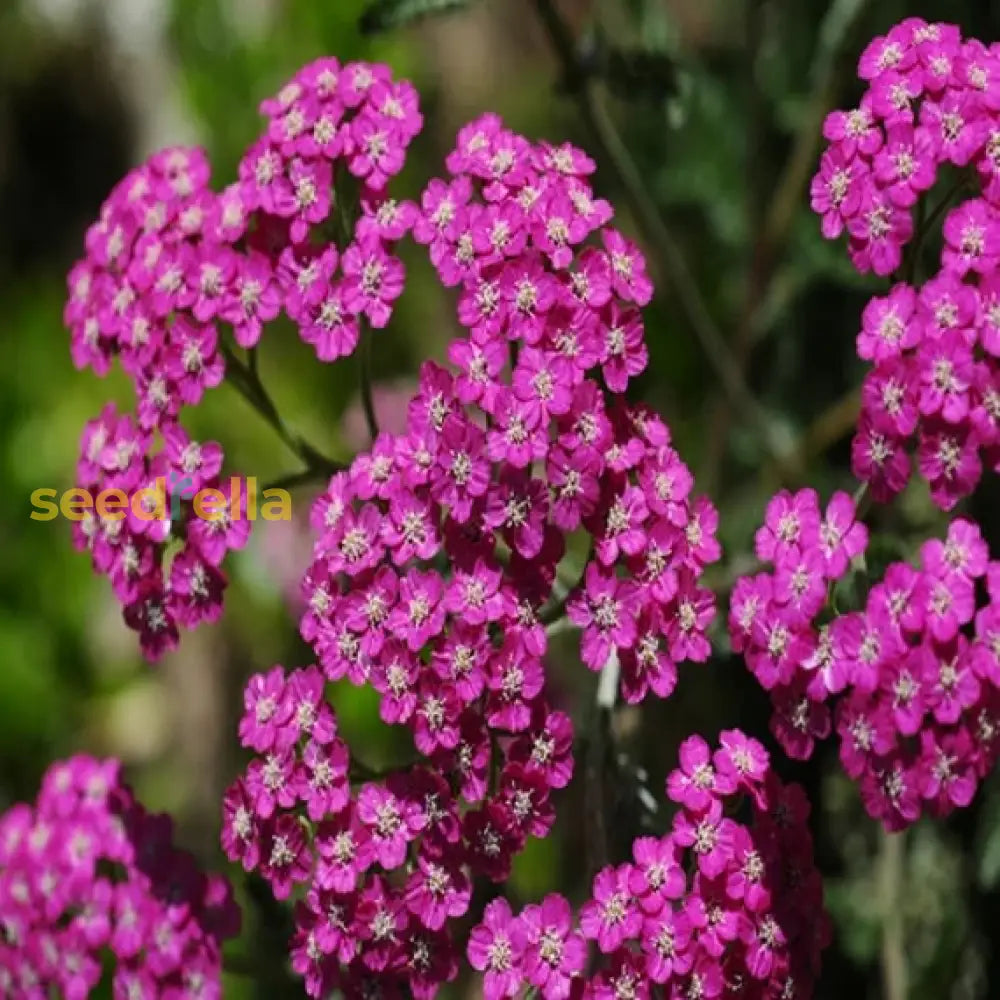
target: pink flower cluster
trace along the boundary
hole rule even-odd
[[[139,424],[147,430],[174,423],[182,405],[194,405],[224,378],[225,365],[219,351],[217,322],[228,294],[232,264],[227,207],[209,188],[210,167],[201,149],[171,148],[155,154],[116,185],[85,237],[86,257],[74,266],[68,277],[69,295],[64,314],[74,364],[104,376],[116,356],[135,386]],[[241,213],[238,223],[245,226],[245,215]]]
[[[594,879],[591,898],[580,907],[576,929],[568,900],[555,893],[514,915],[505,898],[493,900],[470,936],[467,955],[473,967],[483,972],[485,1000],[517,996],[525,988],[546,1000],[614,1000],[660,996],[674,1000],[729,998],[805,1000],[812,996],[822,950],[829,942],[829,924],[807,824],[809,806],[799,786],[783,786],[771,770],[765,748],[736,730],[722,733],[720,748],[713,753],[702,737],[691,737],[681,746],[680,767],[668,777],[666,794],[679,805],[671,832],[662,837],[642,837],[634,842],[632,862],[604,868]],[[604,961],[588,980],[588,950],[592,942]]]
[[[874,363],[863,383],[861,417],[851,450],[855,474],[869,484],[876,500],[889,501],[905,487],[911,474],[910,448],[915,448],[918,469],[929,484],[931,497],[940,508],[950,511],[960,499],[971,494],[981,478],[984,460],[994,471],[1000,468],[1000,269],[972,285],[947,268],[917,291],[906,283],[895,285],[887,296],[873,298],[866,307],[858,343],[858,354]],[[948,217],[948,226],[965,210],[959,209]]]
[[[241,213],[252,213],[257,227],[249,234],[241,301],[267,302],[270,319],[281,309],[297,324],[302,339],[313,346],[320,360],[331,361],[351,354],[358,343],[362,318],[375,328],[385,327],[403,287],[404,267],[388,250],[409,231],[417,214],[416,205],[391,199],[386,192],[387,181],[402,169],[408,145],[423,127],[416,90],[406,81],[394,81],[387,66],[357,62],[341,67],[334,58],[323,58],[304,67],[276,96],[260,105],[269,122],[266,132],[248,151],[239,165],[239,181],[228,194]],[[261,334],[253,309],[246,316],[231,317],[236,343],[252,348]],[[361,206],[356,220],[345,214],[353,198]]]
[[[279,667],[251,679],[245,694],[246,711],[240,726],[242,744],[259,754],[225,796],[223,846],[228,856],[267,878],[277,898],[286,899],[298,884],[305,894],[295,907],[296,933],[291,945],[292,967],[303,976],[309,996],[326,996],[336,988],[348,996],[366,995],[366,984],[376,983],[385,994],[403,986],[415,998],[431,997],[457,973],[457,952],[448,923],[465,914],[470,904],[472,873],[502,881],[509,873],[511,856],[529,833],[544,835],[553,819],[547,790],[567,784],[572,771],[569,718],[534,701],[533,728],[493,749],[477,716],[467,713],[453,739],[436,731],[438,712],[430,696],[398,694],[424,715],[426,731],[439,741],[436,750],[425,745],[427,763],[378,781],[353,778],[347,747],[337,734],[336,718],[324,698],[325,679],[317,666],[286,673]],[[485,800],[491,779],[497,790],[480,808],[459,809],[460,795],[468,805]],[[507,762],[502,771],[490,767],[493,756],[503,754]],[[394,678],[396,667],[387,662],[386,672]]]
[[[220,567],[228,551],[245,547],[252,523],[246,518],[246,482],[236,479],[237,496],[233,495],[234,479],[220,479],[223,453],[217,442],[193,442],[178,423],[160,429],[164,448],[153,454],[153,435],[109,403],[99,417],[86,425],[81,442],[81,456],[77,466],[77,484],[91,495],[93,502],[73,525],[74,545],[90,553],[95,571],[109,577],[115,597],[121,602],[126,623],[139,634],[142,652],[151,661],[177,645],[179,627],[191,628],[219,619],[227,580]],[[224,499],[211,518],[195,517],[190,500],[199,490],[216,488]],[[112,515],[97,508],[100,497],[115,489],[122,491],[125,500]]]
[[[968,804],[1000,753],[1000,564],[992,563],[977,525],[961,518],[952,522],[945,540],[930,540],[921,547],[919,568],[895,562],[871,589],[862,610],[829,614],[828,589],[845,571],[848,559],[863,552],[868,537],[863,526],[853,521],[853,506],[843,493],[834,498],[823,520],[813,491],[775,496],[757,540],[757,556],[774,565],[774,572],[741,579],[734,590],[729,622],[734,651],[743,653],[751,670],[773,700],[772,731],[790,757],[806,760],[836,724],[843,769],[859,784],[866,810],[890,830],[904,829],[925,811],[941,816]],[[976,584],[985,577],[991,602],[977,611]]]
[[[116,185],[86,237],[87,256],[71,270],[65,315],[74,363],[104,376],[116,356],[134,382],[137,401],[135,420],[108,408],[84,430],[79,486],[86,489],[145,487],[166,471],[171,502],[206,486],[214,486],[223,459],[219,445],[191,442],[177,421],[182,406],[198,405],[206,389],[217,386],[226,374],[226,330],[239,348],[254,349],[265,325],[284,311],[324,361],[350,354],[357,345],[362,317],[374,327],[384,326],[402,289],[403,268],[387,249],[407,232],[418,212],[415,205],[392,202],[384,192],[386,181],[402,167],[406,147],[423,125],[412,86],[393,81],[386,66],[323,59],[306,66],[275,98],[262,103],[269,129],[240,162],[239,180],[217,195],[209,188],[209,166],[201,150],[171,148],[155,155]],[[218,569],[226,549],[244,545],[250,524],[239,519],[174,525],[173,537],[187,537],[188,544],[165,582],[161,556],[172,529],[168,522],[115,521],[90,516],[78,534],[79,546],[93,550],[95,567],[110,576],[130,625],[140,631],[143,651],[152,659],[177,642],[177,626],[218,618],[223,579]],[[360,219],[334,214],[333,183],[350,204],[348,176],[359,190]]]
[[[862,412],[853,447],[854,473],[871,484],[874,497],[885,501],[903,489],[910,476],[910,448],[938,506],[948,510],[977,486],[984,460],[996,469],[1000,460],[1000,389],[998,383],[1000,344],[1000,48],[962,39],[958,27],[910,18],[868,45],[860,60],[859,76],[869,84],[858,109],[830,114],[823,130],[830,143],[812,187],[812,206],[823,218],[823,235],[833,239],[848,229],[850,257],[858,269],[888,276],[902,267],[904,247],[913,237],[912,207],[933,187],[940,168],[948,166],[978,178],[982,195],[962,203],[945,215],[941,271],[920,288],[902,282],[869,303],[858,340],[858,355],[874,364],[864,383]]]
[[[415,90],[407,82],[394,82],[386,66],[357,63],[342,67],[332,58],[306,65],[278,96],[261,103],[269,128],[240,161],[239,180],[216,195],[209,187],[209,166],[201,149],[167,149],[130,173],[113,190],[86,238],[87,256],[71,270],[65,317],[75,364],[106,374],[115,355],[136,384],[140,421],[146,429],[172,422],[182,404],[192,405],[221,380],[226,367],[219,353],[219,324],[231,328],[235,344],[248,349],[258,344],[263,326],[284,310],[301,328],[302,335],[327,360],[350,353],[357,341],[358,317],[365,316],[373,326],[384,326],[402,286],[402,266],[385,249],[406,234],[417,208],[387,199],[386,181],[401,168],[407,146],[422,126]],[[334,170],[342,166],[360,188],[361,218],[334,217]],[[348,245],[334,224],[347,228]],[[339,262],[343,279],[333,280]]]
[[[933,185],[941,167],[972,168],[978,173],[986,201],[974,202],[964,211],[983,225],[983,246],[963,239],[960,226],[949,227],[944,262],[964,260],[963,270],[987,271],[998,260],[992,208],[1000,197],[1000,47],[987,47],[975,39],[963,40],[957,25],[930,24],[916,17],[907,19],[868,45],[859,60],[858,75],[868,86],[856,110],[831,112],[824,125],[824,136],[830,143],[812,185],[812,208],[822,216],[824,236],[833,239],[848,231],[850,256],[857,270],[887,276],[901,266],[903,248],[913,235],[912,208]]]
[[[104,376],[116,355],[135,385],[137,414],[120,414],[112,403],[84,427],[76,484],[95,498],[102,489],[121,489],[125,492],[127,516],[110,517],[92,506],[74,527],[75,545],[91,553],[95,570],[109,577],[128,626],[139,632],[142,651],[150,661],[176,646],[179,626],[191,627],[219,618],[225,579],[219,568],[226,550],[246,543],[250,523],[225,516],[216,522],[189,519],[190,503],[184,503],[185,519],[174,524],[168,512],[147,509],[148,519],[135,516],[131,504],[137,490],[154,487],[158,476],[164,477],[167,505],[179,512],[182,499],[207,486],[216,486],[224,457],[219,444],[192,442],[178,421],[181,406],[199,404],[205,391],[220,384],[225,372],[217,324],[228,315],[237,255],[228,245],[246,214],[233,223],[231,204],[209,190],[209,166],[201,150],[171,149],[157,154],[126,177],[112,192],[86,237],[87,256],[69,275],[70,296],[65,312],[74,363]],[[167,568],[167,544],[186,535],[184,548]]]
[[[161,998],[165,1000],[210,1000],[221,997],[221,942],[238,934],[241,916],[224,877],[203,875],[192,855],[173,846],[171,823],[166,816],[148,814],[121,780],[119,763],[79,756],[50,766],[35,805],[15,805],[0,817],[0,995],[21,1000],[45,1000],[56,992],[67,1000],[85,999],[101,980],[109,956],[113,961],[112,987],[115,997]]]
[[[449,164],[460,173],[449,182],[431,182],[415,229],[449,284],[461,279],[446,264],[452,249],[465,263],[460,311],[471,331],[448,351],[457,371],[425,363],[403,435],[379,434],[371,449],[334,477],[313,508],[314,559],[302,583],[306,607],[299,631],[315,649],[319,665],[286,678],[279,668],[248,686],[243,741],[262,754],[229,793],[225,849],[266,876],[280,898],[297,882],[309,885],[293,959],[315,996],[372,977],[406,984],[417,996],[430,996],[457,968],[446,925],[468,909],[471,876],[503,882],[528,836],[546,836],[555,817],[549,795],[569,782],[573,769],[571,721],[548,705],[545,689],[546,618],[568,598],[569,616],[583,627],[583,660],[596,671],[617,653],[629,701],[674,689],[677,661],[708,656],[704,632],[714,604],[696,582],[706,562],[718,557],[713,507],[689,498],[692,482],[660,418],[620,397],[629,378],[646,364],[639,307],[652,295],[639,250],[609,229],[602,232],[604,248],[579,246],[611,215],[583,179],[593,166],[577,149],[532,145],[488,116],[463,130]],[[384,721],[407,726],[426,764],[350,791],[348,758],[323,699],[323,682],[344,679],[376,688]],[[594,557],[573,594],[559,594],[557,578],[569,533],[583,529],[592,539]],[[321,737],[297,723],[303,703],[307,720],[325,719]],[[322,764],[323,789],[315,790],[315,763]],[[298,818],[304,813],[315,828],[311,838]],[[600,367],[607,389],[587,372]]]
[[[640,250],[609,226],[611,206],[595,197],[588,181],[594,161],[570,145],[535,144],[505,128],[498,116],[488,114],[464,127],[447,162],[450,178],[429,183],[413,237],[429,246],[431,258],[444,284],[461,286],[457,316],[469,335],[453,342],[448,354],[460,374],[434,388],[447,406],[473,406],[483,413],[486,431],[470,430],[475,450],[500,466],[480,486],[487,512],[482,526],[501,532],[517,553],[532,560],[543,549],[515,538],[524,530],[510,515],[531,512],[527,523],[563,534],[583,528],[591,537],[594,557],[567,608],[572,621],[583,628],[582,659],[591,669],[600,670],[614,650],[621,656],[626,700],[639,703],[649,690],[666,697],[676,684],[676,662],[708,658],[705,630],[715,611],[712,595],[697,585],[702,568],[719,557],[716,510],[706,498],[691,499],[692,476],[671,446],[667,426],[648,410],[623,404],[621,393],[648,362],[640,308],[650,301],[653,291]],[[447,418],[431,431],[442,431],[447,452],[451,450]],[[545,471],[542,482],[527,475],[532,466]],[[508,484],[519,477],[525,485],[511,490]]]

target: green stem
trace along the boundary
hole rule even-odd
[[[283,421],[273,400],[265,388],[256,369],[256,362],[246,364],[223,342],[221,349],[226,361],[226,379],[264,419],[292,452],[300,457],[312,474],[328,476],[344,467],[326,457],[315,448],[290,430]]]
[[[369,435],[373,443],[379,433],[378,421],[374,406],[372,382],[372,330],[366,327],[363,331],[360,352],[360,360],[361,370],[360,387],[362,403]]]
[[[539,621],[546,626],[552,626],[564,619],[569,592],[568,592],[561,598],[550,609],[539,614]]]
[[[855,516],[858,521],[862,520],[870,505],[869,484],[863,481],[855,491],[852,497],[855,507]]]
[[[905,873],[905,841],[903,833],[887,833],[881,830],[880,870],[883,928],[881,954],[883,993],[885,1000],[908,1000],[908,972],[905,951],[905,931],[901,906],[901,895]]]
[[[920,221],[912,249],[908,269],[908,280],[912,284],[916,277],[919,262],[924,243],[928,234],[947,209],[955,196],[968,184],[968,177],[963,173],[947,191],[941,200],[926,219],[926,198],[921,198],[919,204]]]

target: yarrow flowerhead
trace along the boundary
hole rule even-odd
[[[771,770],[765,748],[738,731],[728,731],[714,753],[702,737],[690,737],[681,747],[681,768],[668,776],[667,795],[680,806],[670,832],[661,837],[645,836],[634,841],[632,861],[600,870],[593,880],[592,892],[574,920],[569,902],[556,893],[514,915],[505,898],[488,903],[481,922],[472,929],[466,950],[471,965],[482,973],[486,1000],[517,996],[527,987],[546,1000],[562,1000],[570,996],[651,997],[657,989],[672,1000],[729,996],[810,998],[818,975],[821,951],[829,942],[829,921],[822,907],[822,884],[814,864],[806,798],[798,786],[783,786]],[[599,957],[596,970],[589,970],[588,949],[595,948]]]
[[[830,589],[848,570],[847,559],[863,554],[868,531],[854,519],[853,505],[845,493],[835,496],[821,522],[816,494],[805,489],[795,496],[780,493],[769,505],[767,523],[758,534],[758,556],[774,565],[774,571],[740,579],[733,592],[729,620],[732,644],[773,700],[772,731],[790,757],[804,759],[836,728],[844,770],[859,784],[866,809],[890,830],[903,829],[926,811],[939,816],[970,803],[977,786],[997,761],[1000,700],[1000,661],[995,606],[998,578],[977,524],[963,518],[952,521],[945,541],[931,539],[920,548],[920,564],[892,563],[857,611],[837,612],[828,601]],[[977,610],[976,586],[985,577],[990,602]]]
[[[595,671],[617,654],[628,701],[673,691],[678,661],[705,659],[712,598],[697,582],[704,565],[718,558],[715,511],[706,500],[691,498],[692,479],[656,414],[623,401],[625,385],[647,362],[639,311],[652,294],[640,251],[606,226],[612,210],[593,196],[585,177],[594,165],[574,148],[532,144],[489,115],[462,130],[448,163],[452,178],[429,184],[413,228],[447,285],[460,285],[458,313],[469,332],[448,349],[453,369],[426,362],[403,434],[382,434],[347,469],[334,475],[313,508],[314,558],[303,580],[302,636],[315,648],[317,666],[288,675],[278,669],[251,681],[240,737],[260,754],[227,795],[225,845],[229,856],[262,873],[280,898],[303,886],[292,960],[313,996],[371,978],[428,997],[457,970],[454,924],[470,907],[472,877],[503,881],[529,836],[546,836],[555,818],[550,795],[570,782],[573,766],[570,718],[551,707],[545,688],[546,618],[566,600],[571,620],[582,626],[583,660]],[[299,725],[295,691],[309,687],[309,717],[329,719],[322,683],[344,679],[376,688],[384,721],[407,726],[425,762],[375,780],[346,762],[346,750],[328,724],[323,739]],[[557,592],[571,532],[590,535],[593,555],[570,595]],[[324,761],[322,795],[312,789],[311,757]]]
[[[6,997],[40,1000],[55,991],[68,998],[87,998],[109,968],[114,995],[184,1000],[221,999],[221,943],[239,932],[240,916],[227,881],[222,876],[202,874],[191,854],[174,847],[169,817],[147,813],[121,779],[119,762],[80,756],[50,766],[35,804],[15,805],[0,817],[0,994]]]
[[[87,256],[71,270],[65,315],[75,365],[105,375],[116,357],[135,385],[136,414],[119,416],[111,406],[85,428],[78,486],[91,492],[105,488],[141,489],[165,474],[170,508],[200,489],[219,487],[221,447],[189,441],[178,416],[229,374],[245,393],[260,395],[252,370],[237,360],[236,349],[254,350],[265,326],[284,312],[325,362],[351,354],[359,342],[362,322],[384,327],[403,286],[403,267],[388,250],[407,233],[417,214],[416,206],[390,199],[385,185],[402,167],[407,146],[422,126],[415,92],[409,83],[394,81],[386,67],[324,59],[306,66],[273,98],[262,103],[268,129],[241,160],[238,181],[217,194],[209,187],[209,165],[202,150],[175,148],[157,153],[117,184],[85,237]],[[185,518],[173,524],[161,517],[151,526],[131,517],[126,525],[92,513],[77,532],[78,546],[93,551],[95,569],[110,576],[128,623],[139,632],[144,653],[152,660],[177,643],[177,628],[217,619],[225,580],[219,568],[226,551],[244,546],[250,526],[228,489],[222,488],[234,516],[213,521]],[[178,537],[187,545],[168,570],[163,547]],[[359,204],[356,219],[341,206]]]
[[[853,447],[853,468],[879,501],[890,500],[909,481],[913,456],[936,504],[948,510],[977,486],[984,464],[997,468],[1000,412],[997,292],[1000,287],[1000,124],[1000,61],[996,52],[973,39],[963,40],[957,27],[909,18],[869,45],[861,59],[858,75],[869,84],[857,110],[830,114],[823,131],[830,143],[812,187],[812,208],[822,215],[824,236],[835,238],[848,229],[850,257],[857,269],[895,278],[890,292],[873,298],[864,312],[858,354],[873,364],[863,386],[862,410]],[[959,169],[962,190],[979,183],[980,195],[951,208],[944,217],[941,270],[920,287],[913,282],[925,233],[921,231],[904,270],[903,249],[914,235],[912,208],[934,184],[941,168]]]

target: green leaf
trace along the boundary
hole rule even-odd
[[[369,34],[379,33],[407,25],[425,16],[444,13],[468,6],[473,0],[374,0],[363,13],[359,21],[359,27],[362,33]]]

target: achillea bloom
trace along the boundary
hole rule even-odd
[[[0,990],[9,997],[46,995],[53,989],[68,997],[88,997],[109,967],[116,996],[138,988],[148,997],[221,997],[222,943],[239,931],[240,914],[225,878],[200,872],[189,854],[174,846],[169,818],[147,814],[121,779],[119,762],[79,756],[50,766],[35,804],[15,806],[0,818],[0,924],[5,932],[0,948]]]
[[[670,996],[720,996],[724,982],[742,982],[769,996],[794,988],[797,996],[810,997],[819,971],[819,958],[831,935],[807,827],[808,805],[797,786],[783,786],[772,773],[764,747],[735,730],[722,734],[722,747],[713,753],[698,737],[690,738],[687,771],[711,773],[723,782],[711,792],[708,780],[701,783],[709,798],[693,806],[686,801],[691,777],[675,771],[669,778],[668,792],[681,806],[673,832],[660,839],[645,837],[634,842],[634,863],[606,867],[595,876],[592,897],[581,906],[576,930],[568,902],[556,893],[514,915],[505,899],[488,904],[482,923],[473,928],[468,945],[470,963],[484,974],[484,992],[491,996],[509,996],[527,981],[545,1000],[561,1000],[578,994],[612,997],[649,995],[650,983],[662,984]],[[593,940],[609,961],[589,979],[585,971],[585,939]],[[723,808],[745,794],[751,803],[746,824],[722,818]],[[683,873],[686,866],[693,872],[688,881]]]
[[[913,235],[912,208],[934,184],[941,166],[977,167],[983,193],[956,206],[944,218],[941,270],[920,288],[898,282],[887,297],[874,297],[865,310],[857,353],[873,365],[864,382],[862,411],[853,448],[854,473],[870,484],[875,500],[888,501],[905,487],[909,477],[912,454],[938,505],[947,511],[977,486],[984,464],[995,465],[998,416],[995,363],[995,288],[1000,258],[1000,148],[996,73],[986,49],[974,39],[963,41],[957,27],[908,19],[872,43],[861,61],[858,74],[870,84],[858,110],[830,114],[823,130],[829,142],[812,187],[814,210],[821,214],[824,236],[835,239],[846,226],[850,233],[849,254],[857,269],[887,275],[899,270],[903,249]]]
[[[816,743],[837,729],[845,772],[859,783],[864,806],[891,831],[913,823],[925,810],[940,816],[970,801],[980,777],[991,769],[999,754],[991,719],[1000,694],[1000,673],[995,668],[997,643],[993,627],[995,588],[989,591],[989,604],[977,610],[976,585],[993,567],[977,524],[964,519],[953,521],[944,540],[931,539],[922,546],[920,568],[895,562],[869,593],[861,611],[839,613],[828,607],[825,594],[802,615],[795,603],[795,575],[808,587],[810,553],[816,554],[829,582],[834,583],[849,569],[845,552],[831,561],[825,554],[831,544],[852,536],[850,555],[863,553],[868,534],[854,520],[853,502],[843,493],[832,500],[817,537],[807,533],[789,547],[772,546],[772,528],[761,529],[765,550],[773,553],[774,573],[740,580],[734,589],[729,624],[734,649],[742,652],[751,671],[770,693],[773,705],[772,731],[791,758],[810,758]],[[770,505],[785,523],[814,518],[816,497],[803,490],[794,501],[780,496]]]

